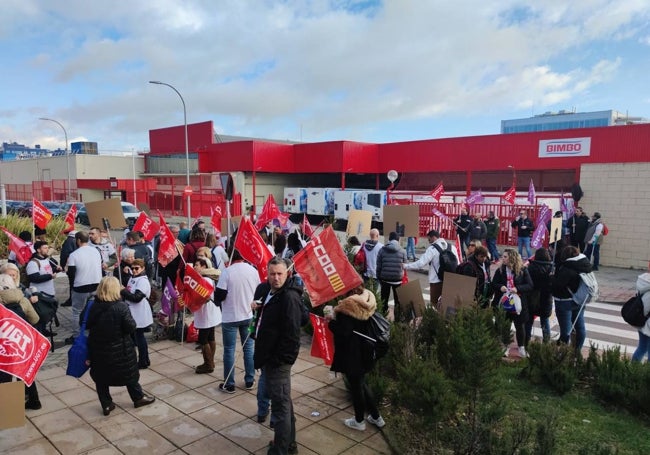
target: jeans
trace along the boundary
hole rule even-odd
[[[582,349],[586,336],[586,331],[584,319],[584,306],[580,307],[570,299],[555,299],[555,310],[560,328],[560,342],[568,344],[570,340],[572,324],[575,324],[576,338],[576,350],[579,351]]]
[[[97,382],[95,383],[96,389],[102,408],[108,407],[113,401],[110,392],[108,384]],[[136,380],[127,384],[126,383],[127,390],[132,401],[135,402],[143,398],[144,394],[140,385],[138,381]]]
[[[527,254],[526,258],[530,258],[531,256],[530,239],[530,237],[519,237],[517,238],[518,242],[518,251],[522,258],[523,260],[523,249],[525,246]]]
[[[499,260],[500,256],[498,249],[496,245],[496,238],[487,238],[486,241],[488,250],[490,254],[493,261],[495,261]]]
[[[226,386],[235,384],[234,362],[237,333],[239,334],[243,349],[245,373],[245,382],[248,384],[253,382],[255,373],[254,364],[254,343],[253,339],[249,337],[248,327],[250,323],[250,318],[242,321],[226,323],[222,323],[223,356],[224,372],[224,377]]]
[[[283,364],[277,367],[271,367],[267,366],[263,367],[263,371],[266,376],[266,383],[272,405],[272,415],[275,415],[277,419],[274,425],[274,440],[273,446],[269,448],[267,454],[278,454],[284,455],[288,453],[289,444],[295,441],[295,419],[291,394],[291,365]]]
[[[540,326],[542,330],[543,338],[543,342],[548,342],[550,339],[550,323],[549,318],[540,316]],[[529,319],[526,323],[526,338],[525,343],[527,347],[528,343],[532,336],[532,330],[534,323],[534,316],[530,315]]]
[[[137,328],[135,332],[133,333],[132,338],[137,348],[138,352],[138,365],[145,367],[150,365],[150,362],[148,350],[148,346],[145,335],[145,328]]]
[[[591,262],[592,252],[593,254],[593,265],[592,270],[598,270],[600,253],[599,255],[600,248],[600,244],[593,242],[595,243],[588,244],[585,249],[584,254]]]
[[[416,256],[415,255],[415,237],[408,237],[407,239],[406,252],[407,258],[410,260],[415,260]]]
[[[639,340],[638,345],[632,357],[632,361],[638,362],[642,362],[645,355],[647,359],[650,363],[650,337],[646,335],[640,331],[638,331],[639,336]]]
[[[355,416],[355,420],[360,423],[364,421],[365,417],[365,411],[375,419],[379,418],[380,415],[375,402],[374,396],[365,381],[364,375],[354,376],[350,375],[346,375],[349,385],[352,397]]]
[[[79,334],[80,328],[79,323],[79,319],[88,299],[95,293],[93,292],[83,293],[77,292],[73,290],[71,296],[72,323],[72,336],[76,338]]]

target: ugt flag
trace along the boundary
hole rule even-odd
[[[216,207],[210,207],[211,213],[211,224],[213,228],[215,234],[220,233],[221,231],[222,210],[221,206],[217,205]]]
[[[3,227],[0,227],[0,229],[6,234],[9,239],[9,249],[15,253],[17,262],[21,265],[26,264],[30,259],[33,253],[33,251],[30,246],[24,241]]]
[[[214,291],[214,285],[212,281],[204,277],[190,265],[186,263],[185,270],[185,274],[183,278],[182,287],[179,291],[182,295],[182,299],[183,305],[193,312],[198,311],[201,307],[211,299]]]
[[[38,371],[48,354],[51,345],[48,339],[35,329],[26,321],[8,309],[4,305],[0,305],[0,370],[23,380],[28,386],[32,385]]]
[[[77,208],[76,204],[73,203],[68,211],[64,220],[65,227],[63,228],[63,232],[69,232],[75,229],[75,222],[77,215]]]
[[[160,242],[157,260],[164,268],[180,254],[176,246],[176,239],[167,225],[161,213],[158,210],[160,225]]]
[[[334,344],[333,335],[328,326],[326,319],[310,312],[310,318],[313,328],[313,334],[311,350],[311,356],[323,359],[325,365],[331,365],[333,360],[334,350]]]
[[[276,219],[280,219],[282,215],[276,203],[272,194],[269,194],[266,201],[264,205],[261,213],[255,226],[258,230],[263,228],[269,221]]]
[[[142,211],[132,229],[135,232],[143,232],[144,237],[147,241],[151,241],[160,230],[160,226],[153,220],[143,211]]]
[[[345,293],[361,284],[362,279],[350,263],[337,238],[331,226],[328,226],[318,237],[314,237],[306,246],[293,257],[295,268],[303,280],[313,307],[317,306]]]
[[[303,220],[300,226],[301,230],[305,236],[310,237],[314,236],[314,230],[308,220],[305,213],[304,215],[303,213]]]
[[[503,199],[505,200],[504,201],[512,205],[516,204],[515,203],[516,195],[516,189],[514,185],[504,194]]]
[[[32,209],[32,213],[33,223],[41,229],[46,229],[46,227],[52,219],[53,215],[44,205],[37,200],[33,199]]]
[[[257,268],[260,279],[263,283],[267,278],[267,264],[273,257],[273,255],[251,222],[249,218],[245,217],[241,219],[239,228],[235,239],[234,246],[239,252],[243,258]]]
[[[439,203],[440,199],[444,192],[443,182],[441,181],[430,193],[433,198]]]

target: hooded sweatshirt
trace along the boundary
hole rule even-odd
[[[568,259],[561,263],[556,271],[552,281],[552,294],[555,299],[568,300],[572,298],[572,293],[576,292],[580,284],[580,273],[588,273],[592,271],[592,267],[590,262],[583,253],[579,255]]]
[[[376,268],[377,264],[377,257],[379,252],[384,246],[381,242],[374,240],[367,240],[363,246],[366,256],[366,267],[365,278],[377,278]]]

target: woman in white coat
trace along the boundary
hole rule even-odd
[[[133,335],[134,341],[138,350],[138,369],[145,369],[150,366],[150,362],[147,342],[145,336],[146,329],[153,324],[153,317],[151,307],[148,300],[151,293],[151,286],[145,270],[145,264],[143,259],[135,259],[130,267],[131,269],[131,277],[128,282],[126,288],[121,290],[121,295],[125,302],[128,306],[132,316],[136,323],[136,330]]]
[[[632,361],[642,362],[644,355],[650,362],[650,317],[644,326],[638,330],[639,336],[639,340],[637,348],[632,357]],[[647,315],[650,313],[650,273],[644,273],[637,278],[636,289],[641,296],[643,302],[644,314]]]
[[[215,367],[215,363],[214,359],[216,350],[216,345],[214,328],[221,323],[221,309],[215,305],[211,298],[207,303],[203,304],[200,309],[193,313],[195,326],[198,330],[198,343],[201,347],[204,363],[196,367],[195,374],[203,374],[212,373]],[[204,277],[211,280],[215,283],[219,280],[220,270],[212,267],[208,260],[199,257],[194,264],[194,268]]]

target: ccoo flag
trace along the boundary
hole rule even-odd
[[[363,282],[361,278],[349,261],[330,225],[318,236],[313,238],[305,247],[293,257],[295,268],[303,280],[313,307],[317,306],[345,293],[358,286]]]
[[[536,195],[535,190],[534,184],[532,178],[531,179],[529,185],[528,194],[527,198],[530,204],[533,205],[535,204]]]

